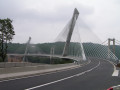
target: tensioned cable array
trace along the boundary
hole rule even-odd
[[[85,61],[86,58],[84,52],[84,50],[82,44],[80,40],[80,37],[78,29],[74,29],[74,31],[73,31],[70,43],[69,48],[68,56],[77,57],[84,58]],[[71,20],[65,27],[55,40],[55,42],[58,42],[65,43],[66,37],[67,39],[68,31],[70,26]],[[75,24],[75,28],[78,28],[76,26]],[[64,47],[64,46],[65,45],[61,46]]]
[[[72,18],[65,27],[55,40],[56,41],[50,44],[49,45],[49,49],[48,47],[49,52],[51,52],[51,49],[53,53],[54,52],[55,55],[61,55],[65,56],[68,55],[66,56],[77,57],[82,58],[82,60],[86,59],[86,55],[88,58],[89,56],[92,57],[96,57],[108,59],[113,60],[118,60],[118,59],[113,53],[108,46],[104,45],[107,41],[106,39],[105,41],[101,43],[101,41],[93,31],[91,30],[90,29],[83,21],[83,20],[80,19],[80,21],[78,20],[77,19],[77,18],[79,14],[75,8],[76,11],[74,13]],[[47,50],[42,50],[45,51]],[[77,22],[75,21],[77,20]],[[80,35],[79,33],[80,31]],[[50,54],[52,53],[50,53],[48,53]]]

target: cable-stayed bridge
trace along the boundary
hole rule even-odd
[[[88,62],[82,65],[77,65],[76,67],[68,69],[57,71],[56,68],[53,72],[48,67],[49,73],[45,73],[40,74],[41,71],[43,72],[44,70],[26,72],[15,73],[9,74],[14,76],[18,74],[32,73],[33,74],[37,72],[38,75],[35,75],[18,78],[12,79],[8,79],[7,77],[7,80],[0,81],[0,89],[3,90],[108,90],[106,89],[112,86],[117,87],[116,85],[120,86],[120,85],[118,85],[120,82],[119,68],[118,71],[114,64],[120,63],[119,62],[119,53],[117,53],[115,43],[119,44],[119,41],[114,39],[115,38],[110,38],[107,40],[103,42],[99,42],[100,41],[98,37],[90,32],[86,30],[85,30],[82,25],[82,31],[79,35],[79,28],[78,20],[79,13],[77,9],[75,9],[73,15],[71,19],[62,31],[55,40],[54,42],[48,43],[39,44],[35,45],[30,43],[31,39],[31,36],[29,39],[24,50],[25,52],[21,54],[22,53],[14,53],[8,54],[8,58],[14,59],[13,58],[21,57],[22,61],[26,63],[26,59],[28,56],[39,57],[47,57],[51,59],[57,57],[57,58],[70,59],[77,61],[78,64],[81,64],[83,62]],[[2,74],[4,75],[0,75],[0,77],[9,76],[8,74]],[[36,69],[37,67],[39,70],[39,66],[33,66],[32,68]],[[21,69],[26,69],[30,68],[31,70],[31,67],[24,67]],[[81,33],[85,32],[85,34],[80,35],[82,34]],[[97,42],[94,42],[94,40],[97,41]],[[111,42],[113,42],[112,46]],[[115,89],[111,89],[109,90],[113,90]],[[6,86],[7,83],[7,88]]]
[[[29,39],[26,46],[25,53],[23,54],[18,54],[20,55],[16,54],[8,54],[8,56],[17,56],[15,55],[19,56],[23,56],[23,61],[25,61],[25,57],[28,56],[50,56],[55,57],[64,58],[72,57],[72,59],[76,56],[81,58],[78,60],[76,61],[79,61],[82,57],[82,60],[86,60],[86,59],[83,48],[82,44],[79,42],[71,42],[72,35],[74,31],[74,29],[77,19],[79,15],[79,13],[77,9],[75,8],[72,18],[69,23],[66,27],[66,28],[63,33],[66,32],[68,33],[65,33],[65,37],[63,37],[62,38],[66,39],[64,40],[66,41],[60,41],[60,40],[55,42],[55,43],[60,42],[58,43],[62,45],[59,47],[58,46],[58,50],[60,48],[62,48],[62,52],[61,55],[57,56],[59,55],[56,55],[55,49],[56,45],[51,46],[50,49],[52,49],[48,52],[50,52],[50,55],[48,54],[27,54],[28,52],[28,47],[30,43],[31,39],[31,36]],[[77,47],[75,53],[77,54],[75,56],[69,52],[70,50],[70,46],[72,49],[74,45],[78,46]],[[61,37],[60,35],[58,38],[59,40]],[[71,46],[71,43],[73,44],[75,44]]]
[[[91,39],[96,39],[97,41],[101,41],[96,37],[94,38],[95,35],[91,35],[92,38],[88,37],[90,36],[90,32],[88,33],[88,32],[83,29],[88,35],[88,36],[85,35],[88,40],[86,43],[80,39],[83,39],[80,34],[79,29],[78,27],[80,26],[77,21],[79,14],[78,10],[75,7],[73,15],[71,19],[55,40],[54,42],[48,44],[41,45],[39,53],[33,52],[31,53],[29,52],[30,46],[31,37],[29,37],[29,39],[26,45],[25,52],[24,54],[8,54],[8,58],[12,56],[21,56],[24,63],[26,57],[29,56],[43,56],[50,57],[67,58],[74,59],[79,62],[79,61],[83,61],[87,60],[87,57],[96,57],[110,60],[116,63],[120,62],[119,61],[118,57],[115,54],[115,39],[108,39],[108,44],[109,45],[105,45],[105,43],[107,40],[106,41],[102,43],[93,42],[89,41]],[[113,50],[111,50],[110,46],[110,42],[113,41]],[[45,47],[47,45],[48,47],[44,48],[44,51],[42,47]],[[34,46],[30,47],[32,48],[36,47]],[[45,52],[41,52],[41,50],[43,51]],[[76,57],[77,59],[77,60],[75,59]],[[48,49],[50,50],[47,50]]]

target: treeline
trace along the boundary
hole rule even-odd
[[[54,58],[46,57],[40,57],[36,56],[38,57],[27,56],[26,58],[26,62],[28,60],[30,62],[35,63],[39,63],[52,64],[59,64],[72,63],[73,61],[74,60],[66,59],[57,58],[53,57]]]
[[[35,53],[50,54],[51,53],[51,49],[54,48],[54,53],[57,55],[62,55],[64,46],[66,44],[63,42],[57,42],[55,43],[49,43],[35,44],[30,44],[28,47],[28,53]],[[13,53],[24,54],[26,48],[26,44],[13,43],[9,43],[8,46],[8,53]],[[70,43],[68,55],[75,55],[79,53],[80,55],[81,53],[81,48],[79,43]]]
[[[33,44],[29,45],[28,49],[28,53],[36,53],[47,54],[51,54],[51,49],[54,48],[54,54],[58,55],[62,55],[64,46],[66,44],[63,42],[58,42],[54,43],[47,43],[37,44]],[[84,51],[86,56],[97,57],[103,58],[107,58],[108,49],[107,46],[102,45],[98,44],[88,43],[83,43],[83,45]],[[26,44],[14,43],[9,43],[8,46],[8,53],[15,53],[24,54],[26,48]],[[69,51],[68,55],[72,55],[75,56],[77,55],[82,56],[82,49],[79,43],[71,43],[69,47]],[[120,46],[116,45],[115,48],[115,54],[119,60],[120,58]],[[112,46],[110,47],[112,52],[113,52],[112,50]]]
[[[50,54],[54,53],[56,55],[62,55],[64,46],[66,44],[63,42],[57,42],[55,43],[49,43],[35,44],[31,44],[27,47],[28,49],[28,54],[33,54],[31,53],[36,54]],[[73,61],[74,60],[69,60],[57,58],[52,58],[51,61],[49,56],[49,58],[45,57],[47,58],[43,57],[34,57],[30,56],[28,57],[27,55],[26,60],[27,61],[34,63],[45,63],[50,64],[48,63],[57,64],[72,63]],[[9,43],[8,46],[8,54],[14,54],[12,53],[19,54],[24,54],[26,49],[26,44],[14,43]],[[78,52],[79,50],[79,54],[81,54],[80,51],[80,44],[78,43],[71,43],[70,46],[71,49],[70,49],[68,54],[70,55],[74,55],[78,53],[74,52],[76,51]],[[51,48],[52,50],[54,47],[54,52],[51,52]]]

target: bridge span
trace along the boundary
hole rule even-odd
[[[18,57],[31,56],[36,56],[43,57],[56,58],[66,59],[70,59],[74,61],[82,61],[82,57],[68,56],[62,57],[64,56],[59,55],[55,55],[43,54],[25,54],[27,55],[23,54],[7,54],[8,59],[9,58],[11,57],[15,58],[13,57]]]

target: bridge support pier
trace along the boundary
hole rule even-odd
[[[24,62],[27,54],[29,43],[30,45],[31,38],[30,36],[26,46],[25,53],[23,58],[23,62]]]

